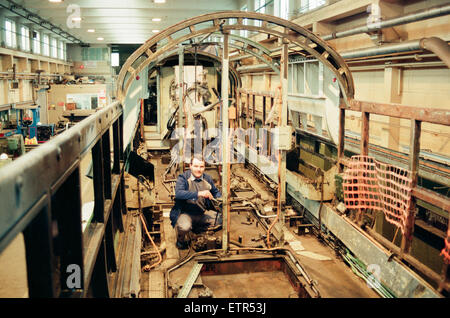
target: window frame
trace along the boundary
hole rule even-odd
[[[50,56],[53,58],[58,58],[58,41],[57,39],[52,37],[50,41]]]
[[[29,51],[31,50],[30,45],[30,28],[24,25],[23,24],[20,28],[20,32],[21,42],[20,49],[24,51]]]
[[[48,56],[50,56],[50,36],[48,34],[44,34],[43,37],[43,55]]]
[[[17,41],[16,26],[16,22],[10,19],[5,19],[4,27],[5,29],[5,45],[10,48],[16,48],[17,46]],[[11,28],[12,29],[8,29],[7,24],[10,24]],[[9,33],[9,38],[8,36]]]
[[[40,32],[36,30],[32,30],[32,52],[35,54],[41,54],[41,47],[40,36]],[[33,33],[36,33],[36,37],[33,37]]]

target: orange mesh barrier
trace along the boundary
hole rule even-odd
[[[444,256],[444,261],[448,264],[450,264],[450,218],[449,221],[449,225],[447,233],[447,238],[444,240],[445,244],[444,248],[442,250],[440,255],[443,256]]]
[[[372,157],[356,155],[352,157],[348,167],[344,174],[343,181],[344,202],[348,209],[365,209],[378,210],[383,212],[387,221],[399,227],[404,235],[407,224],[407,220],[410,212],[411,194],[411,173],[407,170],[383,163],[379,162]]]

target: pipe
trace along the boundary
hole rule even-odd
[[[238,67],[237,66],[236,71],[240,72],[253,70],[262,69],[271,69],[269,65],[265,64],[257,64],[255,65],[251,65]]]
[[[420,47],[424,49],[428,50],[434,53],[446,64],[449,69],[450,67],[450,47],[447,42],[437,37],[432,37],[430,38],[422,38],[419,42]]]
[[[256,213],[258,217],[263,218],[272,218],[277,216],[277,214],[271,215],[264,215],[260,214],[258,209],[255,204],[254,204],[251,202],[247,201],[243,201],[242,204],[246,205],[250,205],[255,211],[255,213]]]
[[[437,57],[436,56],[435,54],[415,54],[411,55],[405,55],[401,56],[385,57],[369,59],[365,59],[357,60],[359,59],[345,61],[351,68],[351,64],[359,63],[376,62],[380,62],[387,61],[391,62],[394,60],[402,60],[413,59],[417,61],[422,61],[423,58]]]
[[[373,70],[389,68],[396,67],[408,68],[433,67],[445,67],[444,63],[440,61],[435,61],[433,62],[428,62],[406,63],[400,63],[384,64],[378,65],[356,66],[352,66],[348,68],[353,72],[354,71],[360,71]]]
[[[389,45],[378,46],[355,50],[356,51],[348,51],[340,53],[341,57],[345,59],[350,59],[354,58],[374,56],[381,55],[387,55],[389,54],[405,52],[421,50],[422,49],[420,45],[420,40],[415,40]]]
[[[445,15],[450,14],[450,5],[447,4],[430,8],[423,10],[417,11],[406,15],[383,21],[371,23],[353,29],[329,34],[322,37],[323,40],[330,40],[363,33],[371,32],[373,31],[405,24],[415,22]]]

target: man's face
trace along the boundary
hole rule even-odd
[[[195,178],[200,178],[202,175],[205,169],[205,165],[204,161],[199,160],[195,158],[194,158],[191,164],[190,163],[190,168],[192,173]]]

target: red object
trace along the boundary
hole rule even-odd
[[[333,82],[336,82],[336,78],[333,78]]]
[[[343,183],[344,201],[347,209],[372,210],[378,210],[384,213],[386,221],[399,227],[404,235],[410,232],[408,221],[410,214],[411,194],[412,190],[411,184],[412,180],[410,171],[387,164],[382,163],[369,156],[352,156],[348,169],[344,172]]]
[[[84,69],[84,65],[82,63],[80,66],[80,69]]]
[[[441,252],[440,256],[444,256],[444,261],[448,264],[450,264],[450,218],[449,221],[449,225],[447,233],[447,237],[444,241],[445,245]]]
[[[139,80],[140,78],[140,76],[138,74],[136,77],[136,80]]]

